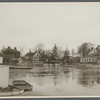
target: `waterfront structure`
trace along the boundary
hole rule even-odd
[[[4,65],[0,65],[0,87],[4,88],[7,87],[8,87],[9,81],[9,67]],[[0,64],[4,63],[3,62],[3,57],[0,57]]]
[[[0,65],[0,87],[4,88],[7,87],[8,87],[9,81],[9,67],[4,65]]]
[[[2,54],[3,60],[3,64],[7,65],[11,64],[12,65],[16,65],[18,62],[18,60],[20,56],[20,51],[18,51],[16,47],[14,49],[10,48],[10,45],[9,47],[3,50]]]
[[[94,49],[94,48],[90,51],[89,55],[85,56],[86,57],[81,57],[80,62],[83,63],[97,64],[99,64],[100,66],[100,45],[98,45],[98,47]]]

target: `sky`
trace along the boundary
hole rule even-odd
[[[46,49],[52,49],[55,43],[64,49],[65,49],[66,45],[70,50],[74,48],[75,49],[80,45],[85,42],[91,42],[98,45],[100,44],[100,36],[99,38],[100,30],[100,3],[11,3],[0,3],[0,50],[3,46],[6,47],[11,46],[12,48],[17,47],[17,48],[22,47],[25,49],[25,52],[28,52],[30,48],[31,49],[36,45],[43,42],[45,50]]]

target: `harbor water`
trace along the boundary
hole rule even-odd
[[[23,93],[21,96],[23,95],[24,96],[100,96],[100,69],[98,68],[83,68],[67,67],[63,67],[59,65],[54,66],[52,65],[47,65],[40,67],[36,67],[36,66],[31,69],[10,69],[10,79],[9,84],[11,84],[13,80],[24,80],[29,83],[33,86],[33,90],[28,92]]]

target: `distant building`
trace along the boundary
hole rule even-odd
[[[20,56],[20,52],[18,51],[16,47],[13,49],[9,47],[7,48],[2,52],[3,60],[3,64],[9,65],[7,64],[16,65],[18,62],[18,60]]]
[[[97,52],[97,49],[92,47],[90,53],[89,51],[89,55]]]
[[[28,65],[41,64],[45,63],[44,62],[43,56],[42,53],[38,52],[39,51],[33,52],[29,51],[25,56],[25,63],[26,61]]]
[[[26,61],[33,61],[33,58],[35,54],[35,52],[28,51],[30,52],[26,53],[25,58]]]
[[[90,51],[89,55],[85,56],[86,57],[81,57],[80,62],[83,63],[89,63],[96,64],[100,64],[100,46],[98,44],[98,47],[94,49],[94,48]]]

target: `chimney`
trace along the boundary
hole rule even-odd
[[[8,46],[8,49],[10,49],[10,46]]]
[[[100,45],[97,46],[100,47]]]
[[[95,49],[93,48],[95,47],[91,47],[91,50]]]
[[[18,50],[16,49],[18,48],[14,47],[15,50]]]
[[[31,49],[29,49],[30,54],[31,53]]]

